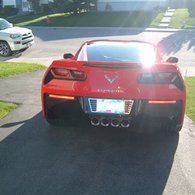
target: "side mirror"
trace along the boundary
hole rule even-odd
[[[63,56],[64,60],[65,59],[73,58],[75,56],[73,54],[69,53],[65,53]]]
[[[171,63],[178,63],[179,59],[176,57],[169,57],[166,61],[166,62]]]

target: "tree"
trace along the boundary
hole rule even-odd
[[[96,7],[97,1],[98,0],[54,0],[55,7],[56,7],[58,12],[74,12],[72,13],[76,14],[82,11],[87,11],[87,12],[91,10],[91,7]]]

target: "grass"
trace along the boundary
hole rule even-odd
[[[45,69],[45,66],[37,64],[25,63],[9,62],[0,62],[0,78],[2,78],[15,75],[24,73],[28,73],[33,72],[38,70],[42,70]]]
[[[186,110],[186,114],[195,122],[195,77],[186,77],[187,94]]]
[[[0,101],[0,119],[1,119],[7,115],[9,113],[15,109],[16,109],[17,105],[12,103],[7,103]]]
[[[143,11],[125,12],[88,12],[76,14],[64,13],[49,14],[51,21],[49,24],[47,21],[47,15],[27,15],[23,16],[8,17],[7,19],[15,25],[20,26],[53,26],[55,27],[60,26],[64,27],[71,26],[78,26],[109,27],[136,27],[145,28],[149,27],[158,28],[161,21],[163,17],[165,11],[161,10],[157,10],[152,12]],[[185,28],[195,28],[195,17],[190,17],[189,13],[187,8],[183,8],[181,9],[177,9],[172,17],[169,27],[172,28],[176,28],[180,29]]]
[[[163,17],[164,13],[165,12],[161,12],[157,14],[157,15],[153,20],[150,25],[150,27],[154,28],[158,28],[161,21]]]
[[[155,17],[156,17],[157,13],[144,11],[135,11],[133,12],[89,12],[77,14],[60,13],[56,14],[48,15],[51,19],[51,23],[47,23],[46,16],[41,15],[37,16],[30,15],[28,16],[19,16],[12,18],[8,20],[18,26],[90,26],[111,27],[148,27],[152,22]]]
[[[186,22],[187,22],[189,18],[189,14],[188,9],[177,9],[171,19],[171,21],[169,25],[170,28],[179,28],[177,29],[184,28],[186,24]]]
[[[195,17],[191,17],[189,13],[187,8],[182,8],[184,9],[177,9],[172,17],[169,27],[172,28],[176,28],[180,29],[184,28],[188,29],[189,28],[195,28]]]

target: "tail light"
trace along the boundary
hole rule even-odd
[[[157,72],[153,73],[145,73],[141,74],[138,78],[138,83],[145,84],[173,84],[177,86],[180,90],[183,90],[184,86],[183,87],[183,83],[181,79],[177,73],[175,72]]]
[[[52,68],[51,70],[51,74],[52,74],[54,78],[60,79],[71,80],[75,80],[82,81],[86,80],[86,74],[82,71],[77,70],[73,70],[62,68]]]

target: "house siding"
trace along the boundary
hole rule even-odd
[[[16,7],[16,0],[3,0],[2,3],[2,5],[3,7],[8,6],[12,6]]]
[[[111,10],[109,11],[134,11],[149,10],[153,10],[158,7],[164,7],[166,6],[166,2],[164,1],[151,1],[147,0],[149,1],[122,1],[118,2],[114,1],[115,2],[110,1],[104,2],[105,1],[99,2],[97,4],[97,10],[100,11],[106,11],[106,8],[109,3],[109,5]]]
[[[45,4],[49,4],[50,2],[54,2],[54,0],[40,0],[40,5]]]

